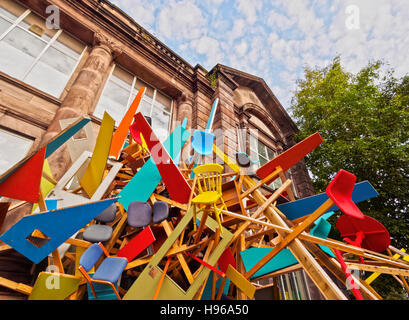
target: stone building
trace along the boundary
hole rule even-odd
[[[119,8],[105,0],[0,0],[0,173],[5,171],[29,152],[48,141],[61,130],[60,120],[86,115],[91,118],[93,127],[97,131],[103,112],[107,111],[118,123],[141,86],[146,86],[147,90],[140,108],[142,114],[152,117],[152,126],[160,138],[166,137],[186,116],[188,128],[205,129],[213,100],[219,97],[219,106],[213,128],[223,131],[223,139],[217,139],[226,153],[231,154],[238,150],[245,151],[263,164],[294,144],[293,136],[297,131],[295,124],[262,78],[219,64],[209,71],[198,65],[192,66],[148,32]],[[289,171],[294,183],[295,196],[299,198],[310,196],[314,192],[305,166],[302,161]],[[49,160],[54,178],[58,180],[72,163],[66,147],[61,147]],[[245,129],[246,135],[237,136],[236,129]]]

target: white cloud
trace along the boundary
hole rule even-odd
[[[367,64],[369,60],[383,59],[396,69],[396,75],[401,76],[409,71],[409,60],[406,55],[409,49],[409,0],[403,0],[273,0],[208,0],[200,2],[196,0],[112,0],[145,27],[151,25],[161,41],[173,43],[181,55],[193,64],[199,63],[209,69],[217,63],[222,63],[265,79],[285,107],[289,106],[290,97],[295,88],[295,80],[303,74],[303,66],[324,66],[336,55],[341,55],[342,61],[347,71],[356,72]],[[359,10],[360,29],[356,30],[348,29],[346,23],[348,16],[345,9],[350,5],[355,5]],[[225,6],[223,2],[230,5],[229,9]]]
[[[137,23],[141,25],[148,30],[153,32],[153,26],[155,19],[155,5],[151,2],[146,2],[142,0],[111,0],[115,5],[122,9],[126,9],[128,15],[132,17]]]
[[[190,46],[191,49],[195,49],[199,54],[204,54],[207,59],[204,63],[204,67],[211,68],[222,60],[224,55],[221,50],[219,42],[215,39],[208,36],[204,36],[200,38],[191,41]]]
[[[243,19],[239,19],[235,20],[231,31],[227,34],[226,40],[230,43],[231,43],[235,40],[243,36],[246,26],[246,21]]]
[[[296,22],[295,19],[291,19],[284,15],[279,13],[274,10],[271,10],[269,14],[269,20],[268,18],[267,24],[275,30],[278,29],[282,30],[286,30],[293,26]]]
[[[236,0],[236,3],[238,11],[245,17],[247,23],[251,25],[255,23],[258,19],[258,13],[261,9],[262,8],[262,4],[261,0]]]
[[[186,0],[177,2],[172,0],[169,5],[162,8],[157,17],[157,28],[159,33],[166,38],[179,41],[186,40],[198,39],[205,33],[206,21],[202,12],[192,1]]]
[[[238,55],[240,57],[244,56],[247,52],[248,48],[248,45],[246,41],[242,40],[240,43],[235,46],[235,51]]]

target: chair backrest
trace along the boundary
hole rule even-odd
[[[98,243],[95,243],[89,247],[82,255],[79,262],[79,265],[83,267],[87,273],[93,266],[94,266],[103,253],[102,249],[99,245]]]
[[[197,185],[200,193],[208,191],[215,191],[221,194],[222,192],[222,178],[223,166],[216,164],[206,164],[195,167],[193,171],[197,177]]]
[[[156,201],[153,205],[153,223],[158,223],[168,218],[169,214],[169,207],[167,203],[163,201]]]
[[[363,219],[364,215],[352,200],[352,194],[355,184],[356,180],[356,176],[351,173],[341,169],[327,187],[326,192],[329,197],[338,207],[342,212],[346,214],[354,217],[359,219]]]
[[[127,220],[128,224],[132,227],[145,227],[150,224],[150,222],[152,218],[152,209],[150,205],[146,202],[142,201],[133,201],[129,204],[127,214]]]
[[[96,217],[95,220],[103,223],[107,223],[111,222],[115,219],[117,210],[117,207],[115,203],[114,203],[111,205]]]

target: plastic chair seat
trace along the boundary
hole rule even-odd
[[[195,203],[208,204],[217,202],[221,196],[221,195],[219,192],[215,191],[207,191],[198,195],[194,198],[192,199],[192,203]]]
[[[85,229],[83,233],[83,237],[85,241],[86,240],[90,242],[103,242],[107,241],[112,238],[112,233],[113,231],[111,226],[95,224],[93,224]]]
[[[101,264],[93,276],[93,280],[101,280],[108,281],[112,283],[117,282],[128,262],[126,258],[111,257],[107,257]]]

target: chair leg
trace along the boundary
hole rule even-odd
[[[193,222],[194,230],[195,232],[197,228],[196,221],[196,212],[197,214],[196,210],[196,206],[197,205],[193,204]]]
[[[92,292],[95,299],[97,299],[97,296],[94,288],[92,282],[88,282],[90,286]]]
[[[119,294],[119,293],[115,287],[113,283],[110,283],[111,286],[118,299],[118,300],[122,300]]]
[[[222,231],[222,227],[220,219],[219,213],[217,209],[216,205],[214,202],[213,206],[216,219],[219,225],[220,231],[220,233],[224,232]]]

